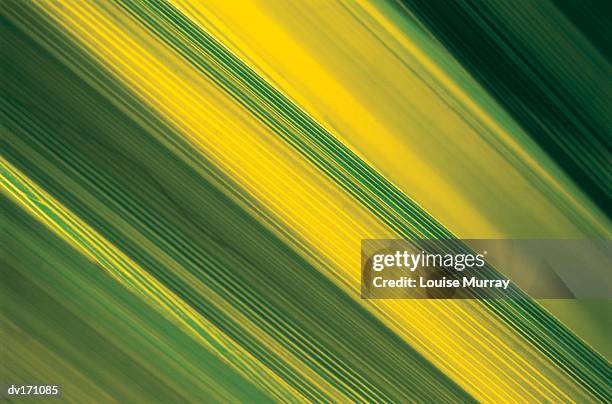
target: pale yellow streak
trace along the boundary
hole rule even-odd
[[[0,179],[3,193],[22,207],[31,215],[41,222],[91,260],[99,265],[113,278],[139,296],[164,316],[168,316],[180,328],[219,358],[265,390],[272,396],[282,397],[284,392],[288,392],[294,397],[301,397],[296,391],[268,369],[264,367],[254,358],[153,277],[124,254],[107,241],[93,229],[83,222],[28,179],[6,160],[0,156],[0,166],[4,174]]]
[[[581,220],[598,229],[601,234],[610,234],[609,222],[601,213],[563,173],[559,171],[544,153],[539,153],[535,156],[520,143],[517,139],[532,145],[532,150],[537,148],[524,132],[506,116],[505,125],[496,119],[472,98],[432,59],[393,24],[372,4],[366,1],[358,0],[357,3],[385,30],[438,81],[466,108],[489,130],[503,142],[507,148],[511,151],[552,189],[556,194],[564,199],[572,209],[581,216]],[[551,215],[550,207],[545,207],[543,216],[547,217]],[[496,110],[497,115],[504,115],[500,110]],[[520,197],[525,197],[523,192]],[[495,104],[491,99],[491,104]]]
[[[427,156],[415,147],[411,147],[396,136],[380,117],[372,114],[372,109],[357,98],[338,80],[336,75],[299,45],[285,30],[253,3],[246,3],[239,7],[229,7],[227,3],[211,1],[204,6],[198,2],[178,0],[175,4],[217,37],[227,38],[232,51],[249,61],[252,68],[284,91],[299,105],[330,129],[341,128],[333,131],[335,136],[353,149],[365,161],[374,156],[385,156],[375,162],[385,175],[396,181],[398,172],[404,178],[409,178],[410,182],[405,189],[410,189],[410,194],[427,195],[428,208],[438,205],[440,200],[453,205],[458,217],[464,222],[490,233],[496,232],[454,187],[433,167],[428,163]],[[405,84],[422,105],[418,108],[440,110],[439,102],[426,94],[427,90],[421,81],[413,79]],[[419,134],[421,128],[409,119],[404,124],[405,133]],[[339,16],[333,2],[329,2],[324,9],[332,20]],[[448,120],[444,111],[439,111],[437,121]],[[375,102],[384,103],[383,98],[377,98]],[[356,32],[350,27],[350,36]],[[398,184],[403,185],[406,181],[399,181]],[[331,123],[329,117],[335,117]],[[407,117],[412,113],[406,111]]]

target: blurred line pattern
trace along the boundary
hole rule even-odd
[[[101,1],[3,0],[2,9],[1,145],[2,229],[2,383],[60,383],[63,398],[75,402],[265,402],[269,401],[442,402],[587,402],[610,402],[610,301],[562,301],[360,300],[360,240],[376,238],[575,238],[610,239],[612,90],[609,11],[596,4],[547,0],[495,1],[242,1],[212,0]]]

